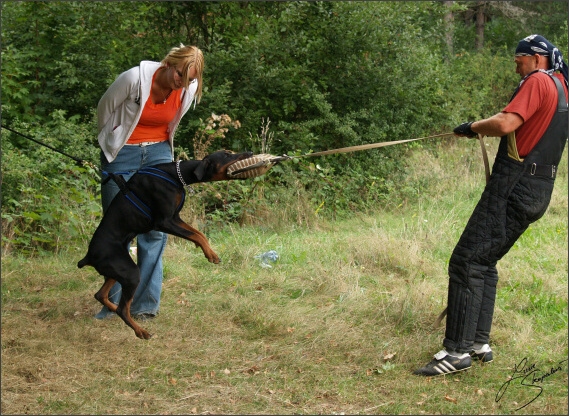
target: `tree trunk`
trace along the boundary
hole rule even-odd
[[[445,38],[445,42],[447,46],[448,59],[452,59],[454,52],[453,42],[454,38],[454,16],[452,8],[454,1],[450,0],[446,0],[442,2],[447,9],[447,11],[444,16]]]
[[[475,43],[476,50],[481,50],[484,45],[484,37],[485,21],[486,17],[485,12],[486,1],[479,1],[476,8],[476,45]]]

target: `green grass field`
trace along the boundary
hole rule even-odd
[[[531,227],[498,265],[500,277],[492,336],[494,362],[486,365],[476,363],[466,372],[434,378],[421,378],[410,374],[440,349],[445,327],[433,328],[433,322],[446,305],[448,258],[483,188],[484,174],[477,142],[465,145],[447,144],[432,151],[417,149],[410,152],[408,186],[419,190],[412,203],[395,200],[372,215],[354,212],[352,219],[334,222],[319,220],[309,227],[275,221],[264,224],[207,229],[207,236],[223,263],[212,266],[195,246],[171,236],[165,255],[165,277],[160,316],[143,324],[155,336],[149,341],[138,340],[131,329],[116,317],[99,322],[92,317],[100,308],[93,296],[104,280],[92,268],[78,269],[75,264],[86,253],[86,247],[70,247],[67,253],[35,259],[12,255],[2,258],[2,414],[519,414],[568,414],[567,331],[567,157],[563,159],[551,205],[545,216]],[[271,268],[264,268],[255,256],[272,249],[280,255]],[[497,142],[487,139],[491,156]]]

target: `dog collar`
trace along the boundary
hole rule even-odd
[[[185,183],[181,174],[180,167],[181,160],[178,160],[176,163],[176,168],[178,176],[179,179],[183,186],[185,187],[189,186],[189,185]]]
[[[181,160],[178,160],[176,163],[176,169],[178,177],[182,185],[186,188],[192,193],[194,193],[193,187],[192,189],[191,186],[185,183],[181,174],[180,167]]]

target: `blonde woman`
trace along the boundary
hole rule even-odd
[[[98,141],[101,148],[101,169],[105,178],[105,173],[121,174],[127,181],[140,168],[173,161],[173,138],[180,121],[192,105],[199,103],[202,93],[202,77],[204,66],[203,53],[198,47],[181,45],[171,49],[161,62],[145,61],[119,75],[99,101],[97,110],[98,122]],[[137,262],[140,269],[140,281],[131,306],[132,316],[145,320],[158,315],[163,278],[162,257],[168,235],[157,231],[151,232],[137,236]],[[102,206],[104,212],[120,189],[113,180],[101,185]],[[110,291],[109,298],[115,305],[119,303],[121,292],[118,282]],[[116,315],[104,307],[95,317],[100,319]]]

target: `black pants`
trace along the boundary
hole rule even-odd
[[[447,319],[444,347],[464,353],[470,351],[474,342],[488,343],[492,323],[498,278],[496,264],[510,249],[531,223],[542,217],[549,205],[554,179],[533,176],[523,172],[524,165],[505,158],[497,158],[494,164],[492,175],[451,256],[449,264],[449,281]]]

